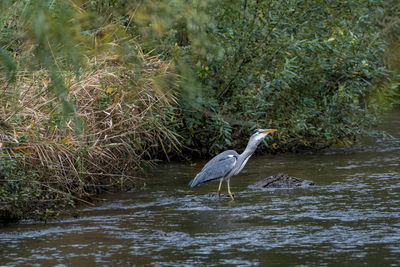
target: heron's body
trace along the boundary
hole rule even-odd
[[[213,180],[222,179],[227,179],[234,175],[234,171],[236,163],[239,157],[239,155],[236,151],[232,150],[227,150],[217,155],[208,162],[203,168],[189,184],[192,188],[193,187],[202,183],[208,182]]]
[[[218,195],[220,195],[220,191],[223,180],[226,180],[228,185],[228,193],[233,201],[234,199],[230,191],[230,187],[229,183],[231,177],[238,174],[243,168],[249,159],[256,149],[258,145],[264,138],[268,133],[276,131],[277,130],[271,129],[265,130],[259,129],[254,132],[249,141],[246,148],[242,154],[238,154],[235,150],[228,150],[221,153],[216,156],[210,160],[189,184],[192,187],[207,182],[214,180],[220,180],[218,191]]]

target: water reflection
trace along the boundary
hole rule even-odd
[[[207,265],[314,265],[322,266],[336,264],[400,265],[400,239],[400,121],[397,113],[387,120],[391,123],[384,126],[394,138],[377,139],[368,138],[355,148],[339,148],[315,154],[294,154],[272,155],[252,158],[240,176],[232,178],[232,191],[236,193],[235,202],[224,199],[220,201],[209,197],[208,193],[217,189],[217,183],[209,183],[192,189],[187,186],[188,181],[202,168],[172,164],[158,168],[145,191],[117,194],[106,196],[107,200],[94,207],[83,208],[81,218],[56,221],[46,224],[24,223],[0,229],[0,263],[10,266],[25,265],[117,265],[158,265],[162,266]],[[319,185],[310,189],[280,190],[253,190],[247,186],[278,171],[314,181]]]

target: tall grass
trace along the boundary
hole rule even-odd
[[[0,3],[0,200],[0,218],[8,219],[26,217],[46,218],[54,215],[62,207],[79,202],[89,203],[92,198],[104,190],[121,190],[139,187],[143,184],[143,167],[152,164],[152,160],[160,156],[168,158],[169,153],[181,149],[180,136],[171,130],[180,121],[175,119],[178,114],[173,107],[177,102],[177,79],[172,62],[156,53],[145,53],[134,37],[127,32],[123,24],[115,21],[108,15],[109,5],[95,2],[67,1],[21,1],[5,0]],[[96,10],[99,5],[105,8],[103,13]]]
[[[119,55],[100,56],[88,59],[79,79],[71,72],[65,71],[63,75],[68,93],[65,97],[75,107],[74,116],[63,118],[62,104],[56,97],[47,93],[50,77],[49,71],[44,69],[29,73],[18,71],[14,84],[2,83],[0,91],[3,96],[7,95],[8,100],[0,106],[1,120],[0,139],[2,163],[12,160],[19,163],[15,166],[4,166],[0,171],[5,176],[0,178],[0,187],[4,190],[0,195],[0,218],[2,211],[9,213],[11,208],[21,215],[29,211],[32,201],[41,202],[41,213],[52,210],[52,205],[62,199],[66,201],[75,200],[86,201],[100,192],[106,190],[133,188],[142,185],[142,179],[137,176],[143,166],[145,159],[153,159],[162,153],[166,155],[172,150],[178,150],[180,146],[179,137],[164,126],[176,116],[171,112],[171,105],[176,103],[175,76],[171,70],[171,64],[155,56],[146,55],[137,47],[141,64],[140,68],[131,68],[121,63]],[[34,192],[30,192],[30,197],[20,198],[27,186],[31,188],[35,182]],[[15,174],[13,168],[18,168],[22,171]],[[13,192],[16,199],[9,199]]]

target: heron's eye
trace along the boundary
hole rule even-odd
[[[255,129],[251,135],[252,136],[258,132],[258,129],[256,129],[256,131]]]

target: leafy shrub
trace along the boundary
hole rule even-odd
[[[38,178],[40,178],[38,171],[28,170],[21,167],[21,155],[14,156],[4,155],[0,155],[0,221],[8,222],[11,221],[17,221],[23,218],[34,218],[40,220],[46,220],[58,216],[59,212],[53,210],[61,210],[68,206],[72,206],[74,204],[68,196],[50,188]]]
[[[366,133],[371,124],[375,122],[377,108],[369,97],[382,88],[381,82],[386,79],[388,72],[383,64],[384,42],[378,35],[376,26],[373,19],[373,10],[380,5],[374,1],[244,1],[232,3],[221,1],[211,3],[208,16],[215,19],[209,28],[206,40],[212,40],[213,51],[205,55],[191,51],[199,59],[201,70],[197,71],[198,79],[204,87],[215,92],[211,97],[219,103],[217,108],[230,115],[230,120],[246,122],[244,126],[254,125],[279,129],[280,149],[295,149],[299,147],[320,148],[335,142],[351,143],[355,136]],[[241,132],[243,125],[234,127]]]

